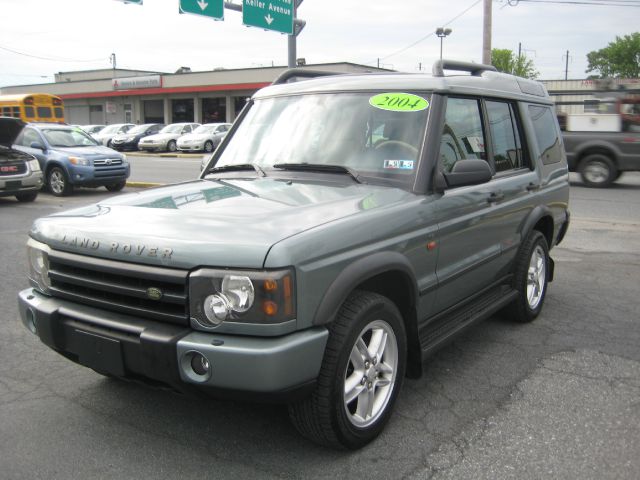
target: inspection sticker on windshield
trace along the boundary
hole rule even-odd
[[[384,110],[399,112],[406,112],[421,111],[427,109],[429,106],[429,102],[424,98],[417,95],[405,93],[393,92],[395,93],[382,93],[374,96],[369,99],[369,103],[374,107]]]
[[[384,168],[387,169],[413,170],[414,166],[414,160],[384,160]]]

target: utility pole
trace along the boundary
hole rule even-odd
[[[568,73],[569,55],[569,50],[567,50],[566,53],[565,74],[565,81],[568,80]]]
[[[487,65],[491,65],[491,57],[492,13],[492,0],[484,0],[483,30],[483,44],[482,63]]]
[[[297,17],[297,11],[298,1],[293,1],[292,3],[294,24],[294,30],[292,34],[288,36],[288,67],[292,68],[296,67],[297,59],[296,61],[297,51],[297,34],[295,25],[295,21]]]

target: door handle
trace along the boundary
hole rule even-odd
[[[490,203],[498,202],[504,199],[505,197],[504,193],[500,192],[491,192],[488,198],[487,197],[487,202]]]
[[[529,183],[527,187],[526,186],[527,191],[534,191],[539,189],[540,187],[540,185],[532,182],[530,183]]]

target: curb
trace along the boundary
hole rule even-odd
[[[160,186],[165,185],[162,183],[147,182],[131,181],[127,181],[126,184],[127,187],[142,188],[148,188]]]
[[[211,155],[205,152],[201,153],[161,153],[145,152],[138,151],[134,152],[126,152],[127,156],[151,157],[172,158],[200,158],[204,155]]]

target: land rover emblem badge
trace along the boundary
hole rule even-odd
[[[153,300],[159,300],[163,297],[163,292],[159,289],[154,287],[151,287],[146,290],[147,297]]]

